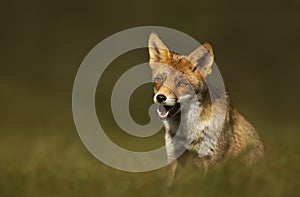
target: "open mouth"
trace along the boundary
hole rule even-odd
[[[160,119],[166,119],[174,115],[178,112],[180,108],[180,104],[178,103],[176,103],[176,104],[172,106],[168,106],[161,104],[158,106],[157,112]]]

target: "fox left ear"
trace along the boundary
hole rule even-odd
[[[212,67],[214,59],[214,56],[212,46],[208,43],[203,43],[200,47],[196,48],[187,58],[195,67],[194,69],[199,69],[200,73],[205,77],[212,73]]]
[[[150,59],[150,61],[156,62],[160,62],[164,63],[170,56],[170,52],[168,48],[159,37],[156,33],[151,33],[149,37],[148,44]]]

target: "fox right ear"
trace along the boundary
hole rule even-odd
[[[170,52],[168,48],[162,41],[156,33],[151,33],[149,37],[148,44],[149,53],[150,57],[150,61],[157,62],[166,62],[166,61],[170,56]]]
[[[214,59],[214,55],[212,47],[209,43],[206,42],[201,45],[196,49],[187,57],[190,62],[196,67],[194,68],[198,68],[201,73],[204,77],[208,76],[212,71],[212,67]]]

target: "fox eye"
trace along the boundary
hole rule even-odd
[[[161,76],[157,76],[154,80],[154,82],[162,84],[163,82],[163,77]]]
[[[185,87],[189,84],[183,81],[179,81],[177,85],[177,86],[181,87]]]

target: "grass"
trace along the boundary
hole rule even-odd
[[[299,134],[291,130],[284,132],[263,133],[266,151],[266,159],[256,167],[254,172],[244,168],[237,162],[233,161],[227,164],[221,164],[204,178],[200,169],[194,169],[191,165],[187,165],[182,172],[182,178],[172,187],[166,187],[166,169],[162,169],[151,172],[141,173],[132,173],[119,171],[102,164],[89,153],[81,142],[74,128],[64,128],[64,133],[54,129],[49,129],[41,133],[38,129],[34,131],[12,132],[0,138],[0,196],[173,196],[279,196],[294,196],[300,192],[299,184],[300,176],[299,161],[300,146],[298,142]]]

